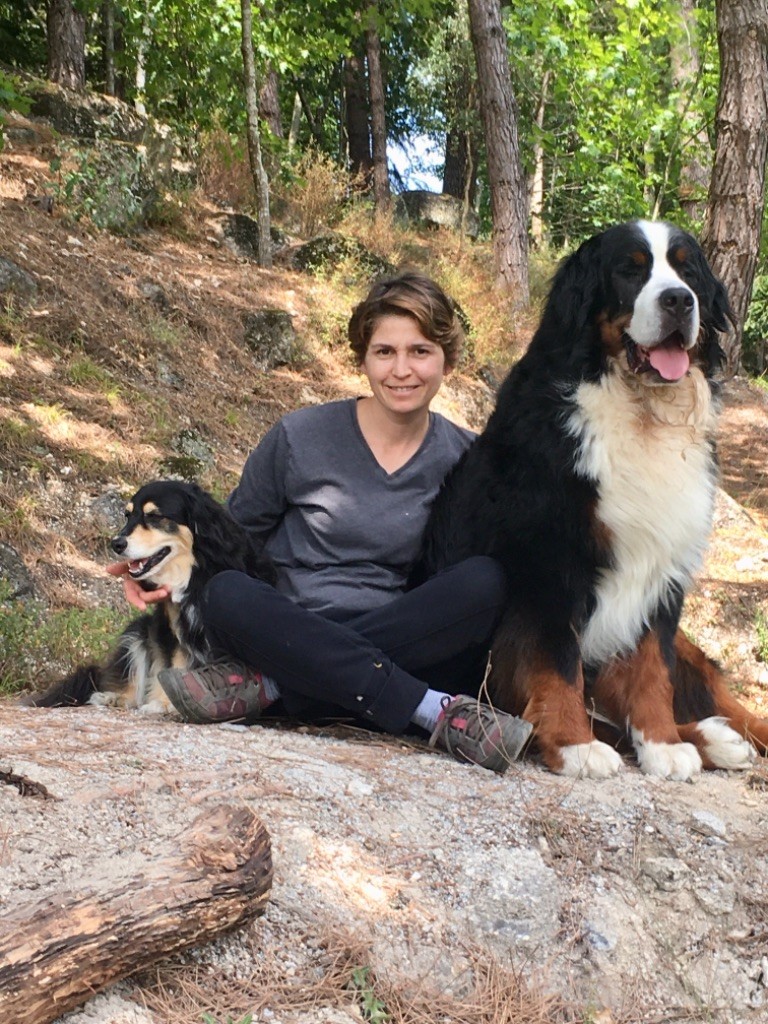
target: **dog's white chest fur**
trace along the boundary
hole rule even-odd
[[[677,586],[684,592],[702,561],[711,526],[717,477],[710,444],[715,418],[709,387],[697,368],[676,386],[649,387],[626,378],[617,365],[597,383],[582,383],[573,395],[574,409],[568,421],[569,432],[579,440],[575,471],[596,483],[598,492],[597,519],[607,529],[612,553],[612,566],[602,571],[596,589],[596,606],[581,636],[582,656],[587,663],[601,664],[634,648],[649,618]]]

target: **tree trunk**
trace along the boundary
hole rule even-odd
[[[260,116],[267,124],[273,135],[282,139],[284,135],[281,117],[280,101],[279,80],[277,73],[271,66],[267,71],[259,95],[259,104]]]
[[[294,102],[288,138],[288,152],[292,154],[298,143],[301,125],[302,107],[301,98],[298,92],[294,92]]]
[[[172,857],[148,861],[142,873],[102,886],[92,884],[78,892],[63,893],[17,910],[0,920],[0,1018],[4,1023],[47,1024],[114,982],[183,949],[206,942],[262,914],[271,889],[272,872],[269,836],[261,822],[246,807],[220,807],[204,813],[183,833],[181,849]]]
[[[116,96],[115,63],[114,59],[115,49],[115,13],[113,0],[104,0],[102,7],[103,51],[105,89],[106,95]]]
[[[50,0],[47,12],[47,41],[48,75],[49,80],[71,90],[83,90],[85,86],[85,34],[86,22],[84,14],[75,9],[72,0]]]
[[[544,239],[543,217],[544,203],[544,149],[542,137],[551,73],[548,69],[543,75],[535,119],[537,131],[533,147],[534,168],[531,183],[530,207],[531,211],[531,236],[534,245],[539,248],[543,245]]]
[[[257,85],[252,36],[252,15],[251,0],[241,0],[242,33],[241,46],[244,70],[244,83],[247,119],[247,136],[250,167],[257,199],[257,219],[259,231],[258,254],[258,263],[262,268],[272,268],[272,257],[269,188],[269,184],[262,160],[259,127],[259,110]]]
[[[496,286],[511,296],[515,306],[527,305],[529,298],[526,189],[520,162],[517,123],[517,104],[511,87],[506,38],[502,24],[499,0],[468,0],[471,36],[477,65],[481,112],[485,133],[491,204]]]
[[[384,79],[382,67],[380,38],[376,22],[377,4],[373,3],[368,6],[368,18],[365,35],[371,114],[371,128],[373,167],[374,201],[376,211],[381,213],[388,210],[391,199],[387,158],[387,132],[386,128]]]
[[[732,376],[739,368],[743,326],[747,313],[757,264],[765,199],[766,161],[768,157],[768,5],[765,0],[720,0],[717,4],[717,22],[721,72],[716,122],[717,139],[703,244],[713,268],[727,288],[737,321],[736,331],[725,340],[727,376]]]
[[[363,177],[366,187],[370,180],[373,169],[373,160],[371,151],[368,97],[363,60],[356,53],[345,57],[343,71],[345,117],[348,151],[348,160],[351,174]]]
[[[680,123],[679,132],[683,157],[678,186],[680,205],[692,223],[701,224],[706,213],[706,200],[711,171],[711,153],[708,133],[699,116],[691,110],[691,98],[700,78],[701,66],[697,37],[696,12],[696,0],[679,0],[682,25],[683,30],[677,43],[671,50],[673,85],[680,96]]]
[[[145,99],[146,79],[146,57],[151,41],[151,18],[148,3],[145,3],[143,12],[141,32],[137,45],[137,50],[135,74],[135,89],[134,108],[141,117],[146,115]]]

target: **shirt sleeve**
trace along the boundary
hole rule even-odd
[[[238,484],[227,500],[227,507],[234,519],[250,533],[265,541],[282,519],[288,506],[286,483],[289,460],[289,443],[284,425],[279,421],[264,437],[248,457]]]

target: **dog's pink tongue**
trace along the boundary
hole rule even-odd
[[[660,375],[663,379],[671,381],[679,380],[688,372],[690,365],[688,352],[676,345],[665,346],[663,345],[649,350],[649,361],[651,365]]]
[[[132,573],[138,571],[143,567],[145,560],[133,560],[129,562],[129,569]]]

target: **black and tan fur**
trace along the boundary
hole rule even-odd
[[[149,590],[167,586],[171,598],[155,605],[154,610],[135,618],[123,632],[104,663],[82,666],[44,692],[25,698],[24,703],[44,707],[84,704],[106,704],[152,712],[172,710],[158,681],[158,672],[169,667],[188,668],[204,663],[211,656],[203,631],[200,603],[206,583],[216,574],[231,568],[275,584],[275,570],[266,557],[257,550],[245,530],[214,499],[195,484],[172,481],[154,481],[141,488],[126,506],[126,525],[110,543],[115,554],[129,563],[129,574]]]

